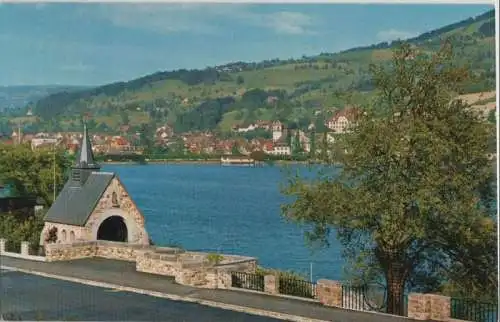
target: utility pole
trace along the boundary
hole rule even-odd
[[[55,147],[56,145],[54,143],[53,148],[53,203],[55,202],[56,196],[56,158]]]
[[[310,262],[310,282],[313,283],[313,264],[314,263]]]
[[[18,119],[18,123],[17,121],[18,125],[17,123],[18,127],[17,129],[18,131],[18,145],[22,144],[21,143],[21,120]]]
[[[55,202],[56,196],[56,147],[61,141],[57,142],[55,142],[53,146],[53,202]]]

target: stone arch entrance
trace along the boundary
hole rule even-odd
[[[99,226],[97,233],[97,240],[104,240],[122,242],[128,242],[128,230],[123,217],[119,216],[110,216],[103,221]]]

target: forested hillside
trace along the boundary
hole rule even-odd
[[[396,41],[391,43],[381,43],[366,47],[356,48],[338,53],[322,53],[316,56],[297,59],[264,61],[257,63],[240,62],[198,70],[183,70],[160,72],[126,82],[115,83],[87,90],[72,92],[67,91],[50,95],[38,101],[33,112],[41,118],[39,124],[58,130],[70,129],[79,125],[79,119],[85,114],[92,114],[91,126],[100,131],[112,131],[125,124],[139,128],[141,124],[160,123],[169,123],[178,131],[201,130],[213,130],[228,131],[233,125],[250,123],[259,120],[279,119],[286,122],[289,127],[304,127],[311,122],[322,123],[321,119],[336,108],[340,108],[347,103],[360,104],[370,99],[372,87],[369,67],[371,63],[382,63],[391,59],[392,51],[400,42]],[[454,45],[457,63],[469,64],[476,78],[464,90],[469,93],[492,90],[495,86],[494,10],[477,17],[469,19],[425,33],[408,41],[426,51],[436,51],[446,38]]]

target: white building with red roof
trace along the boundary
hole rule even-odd
[[[358,108],[349,106],[341,110],[336,112],[326,123],[326,127],[336,133],[346,133],[349,126],[353,125],[357,117],[361,114],[361,110]]]

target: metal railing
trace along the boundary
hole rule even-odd
[[[21,242],[11,240],[7,240],[5,246],[5,251],[8,252],[21,254]]]
[[[377,285],[352,285],[347,283],[342,285],[342,308],[361,311],[371,311],[387,313],[387,292],[385,288]],[[392,307],[396,311],[392,314],[407,316],[408,306],[408,297],[405,293],[400,302],[400,307]]]
[[[480,322],[494,322],[498,321],[498,306],[493,303],[478,302],[480,301],[469,299],[463,299],[451,298],[451,303],[450,307],[451,311],[451,318],[471,321]]]
[[[317,295],[316,290],[316,284],[312,282],[292,277],[283,276],[279,276],[278,281],[278,290],[280,294],[282,294],[294,296],[314,299]]]
[[[231,272],[231,286],[233,287],[252,290],[264,292],[264,276],[260,274],[249,273],[241,272]]]
[[[364,311],[365,310],[369,310],[365,302],[365,295],[367,286],[363,285],[359,286],[355,286],[347,284],[342,284],[342,307],[348,309]]]

